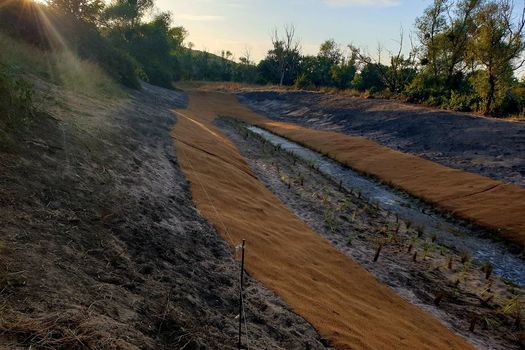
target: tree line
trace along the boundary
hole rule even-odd
[[[232,52],[225,50],[218,55],[194,49],[193,44],[185,42],[189,33],[184,27],[174,25],[172,13],[156,10],[154,0],[114,0],[108,3],[101,0],[49,0],[46,6],[33,3],[28,11],[27,0],[0,0],[0,29],[44,47],[66,46],[75,50],[81,56],[95,61],[117,80],[129,87],[138,88],[140,79],[169,89],[176,80],[236,81],[251,83],[287,85],[303,89],[318,89],[324,87],[339,89],[353,89],[383,96],[399,96],[409,101],[462,111],[475,111],[492,115],[522,113],[525,106],[525,83],[517,77],[523,65],[525,13],[524,6],[516,6],[512,0],[434,0],[415,22],[414,31],[409,35],[400,32],[397,51],[389,51],[380,46],[375,53],[371,54],[353,45],[341,46],[332,39],[322,43],[316,55],[303,54],[293,25],[273,32],[271,38],[272,46],[265,57],[257,65],[251,58],[248,51],[236,60]],[[50,27],[59,33],[48,33]]]
[[[388,51],[379,46],[377,52],[372,55],[350,44],[344,50],[331,39],[321,45],[317,55],[302,55],[299,42],[294,40],[295,28],[285,26],[283,35],[273,34],[273,47],[258,67],[261,81],[284,85],[294,85],[300,88],[334,87],[340,89],[354,89],[390,96],[401,96],[411,101],[461,111],[475,111],[490,115],[500,115],[523,112],[525,105],[525,83],[519,79],[517,72],[523,67],[525,12],[524,4],[517,6],[510,0],[434,0],[421,16],[416,19],[414,35],[409,35],[410,47],[404,42],[406,37],[401,30],[398,49],[394,52]]]

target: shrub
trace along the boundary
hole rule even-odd
[[[0,120],[3,125],[12,126],[19,124],[25,124],[33,114],[33,106],[32,102],[33,92],[31,85],[22,79],[15,76],[7,66],[0,64]]]
[[[475,105],[477,97],[473,95],[469,94],[462,94],[458,92],[452,91],[449,99],[446,103],[445,107],[452,110],[466,112],[471,111],[476,108]]]

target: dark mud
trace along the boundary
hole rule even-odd
[[[492,178],[525,186],[525,122],[511,122],[405,104],[394,101],[358,98],[342,95],[306,92],[254,91],[239,94],[241,101],[259,113],[275,120],[297,123],[307,127],[323,130],[333,130],[356,136],[362,136],[394,149],[414,154],[450,167],[480,174]]]
[[[218,124],[248,160],[257,176],[298,216],[345,254],[349,255],[405,299],[432,314],[481,349],[519,349],[520,325],[515,325],[517,314],[523,311],[518,305],[511,313],[506,308],[516,300],[523,304],[523,289],[491,274],[487,280],[482,266],[473,262],[461,252],[450,248],[439,238],[403,221],[391,212],[367,201],[365,197],[340,187],[339,182],[327,177],[308,162],[303,162],[245,129],[246,125],[222,119]],[[373,261],[380,245],[382,247],[377,262]],[[474,332],[469,331],[475,319]]]
[[[170,108],[185,106],[184,94],[145,85],[142,92],[129,92],[130,97],[117,102],[64,93],[54,86],[39,81],[38,91],[50,115],[38,117],[26,131],[15,135],[16,143],[7,145],[0,154],[0,333],[0,348],[21,348],[174,349],[234,349],[237,345],[239,267],[228,247],[194,208],[188,185],[175,159],[170,130],[176,119]],[[253,349],[321,349],[326,347],[310,325],[288,309],[276,296],[248,277],[246,284],[248,338],[243,341]]]

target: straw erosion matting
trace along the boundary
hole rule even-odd
[[[172,134],[175,140],[177,155],[183,170],[191,184],[193,198],[202,214],[208,218],[227,242],[233,245],[243,239],[247,240],[246,268],[248,272],[282,297],[294,310],[317,328],[320,333],[339,349],[409,349],[471,349],[471,345],[448,329],[435,319],[399,297],[390,289],[380,283],[362,267],[339,252],[294,215],[259,181],[233,144],[211,123],[216,116],[225,112],[233,113],[244,110],[229,95],[195,92],[190,94],[189,108],[177,111],[179,117]]]
[[[209,91],[197,91],[193,93],[194,98],[205,99],[208,105],[212,105],[217,115],[234,117],[249,123],[257,125],[274,133],[311,148],[360,172],[373,176],[394,187],[405,191],[463,219],[493,230],[503,237],[521,246],[525,246],[525,218],[522,214],[525,210],[525,189],[519,186],[505,183],[476,174],[450,168],[416,156],[394,150],[364,138],[346,135],[338,132],[316,130],[289,123],[274,121],[259,115],[239,103],[236,97],[232,94]]]

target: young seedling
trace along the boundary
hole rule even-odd
[[[413,237],[411,237],[407,240],[408,244],[408,248],[407,252],[410,253],[411,253],[411,252],[415,245],[415,243],[417,239],[414,235]]]
[[[434,304],[438,307],[445,297],[446,296],[446,292],[441,290],[436,295],[434,300]]]
[[[424,235],[424,231],[423,227],[420,226],[416,228],[416,230],[418,238],[420,238]]]
[[[453,267],[453,258],[451,257],[449,257],[447,265],[447,267],[450,271]]]
[[[337,223],[335,212],[332,208],[325,210],[324,217],[325,225],[331,232],[335,232],[337,229],[338,228]]]
[[[427,259],[426,258],[433,249],[433,247],[432,243],[428,242],[425,242],[423,245],[423,259]]]
[[[519,295],[516,295],[505,301],[501,308],[501,312],[506,315],[512,315],[515,321],[514,324],[514,328],[518,329],[522,329],[522,319],[523,303]]]
[[[493,271],[493,265],[489,262],[487,261],[482,264],[482,270],[485,274],[485,278],[487,281],[490,277]]]
[[[482,325],[482,328],[485,330],[497,328],[500,324],[497,320],[491,317],[487,316],[483,316],[480,320]]]
[[[462,252],[461,255],[461,260],[460,260],[463,265],[465,265],[468,261],[469,263],[470,257],[470,256],[468,252]]]
[[[354,237],[354,235],[350,234],[347,237],[347,244],[348,246],[352,246],[353,241]]]
[[[471,317],[470,325],[469,330],[472,334],[475,330],[475,328],[478,322],[479,318],[479,316],[475,315]]]

